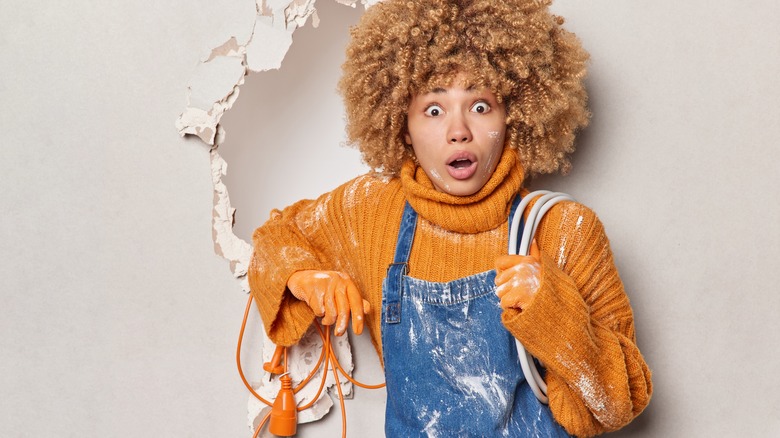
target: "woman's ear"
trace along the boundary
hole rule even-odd
[[[411,137],[408,132],[404,134],[405,142],[406,144],[410,146],[412,145],[412,141]]]

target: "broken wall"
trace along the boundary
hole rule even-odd
[[[332,188],[368,169],[360,164],[358,151],[338,147],[343,141],[343,110],[335,91],[350,25],[355,25],[363,8],[358,2],[322,2],[316,5],[312,2],[259,2],[253,31],[246,40],[231,38],[218,46],[202,59],[188,87],[188,106],[176,122],[180,133],[195,135],[211,147],[212,178],[214,186],[213,233],[216,253],[230,261],[230,267],[244,290],[248,290],[245,276],[250,254],[250,238],[252,229],[265,221],[271,208],[281,208],[299,199],[317,197],[323,189]],[[298,384],[307,374],[305,367],[298,369],[306,357],[317,357],[322,343],[315,331],[291,351],[293,384]],[[314,407],[299,414],[299,423],[321,419],[333,404],[327,393],[322,393]],[[279,382],[261,374],[252,384],[261,396],[271,399],[277,394]],[[250,396],[249,407],[249,423],[255,428],[268,409]],[[345,338],[335,344],[344,367],[352,370],[352,358]],[[250,351],[262,352],[267,361],[275,347],[261,334],[262,341],[248,346]],[[295,398],[304,404],[317,393],[318,385],[310,383]],[[368,360],[373,363],[372,380],[382,381],[376,357]],[[319,25],[323,9],[329,19],[324,26]],[[333,390],[334,380],[329,376],[326,388]],[[343,390],[351,396],[351,384],[345,383]],[[237,201],[242,205],[242,212],[233,207]],[[359,342],[370,346],[368,339]],[[289,129],[272,129],[288,125]],[[312,25],[305,26],[310,16]]]
[[[731,36],[715,31],[721,25],[738,35],[758,19],[757,12],[724,7],[709,7],[703,3],[682,7],[668,3],[644,3],[618,7],[609,1],[586,4],[558,1],[554,8],[569,19],[569,27],[578,33],[592,53],[589,86],[594,117],[591,126],[580,136],[573,174],[566,178],[545,177],[531,183],[532,187],[557,189],[571,193],[600,213],[610,233],[620,269],[635,307],[640,344],[656,374],[656,396],[647,413],[623,432],[626,436],[685,430],[687,434],[706,434],[700,424],[687,423],[683,413],[699,410],[697,398],[673,397],[685,382],[696,382],[696,391],[703,394],[722,393],[700,376],[727,376],[730,367],[701,368],[674,376],[666,376],[678,359],[697,364],[697,357],[715,350],[701,347],[701,340],[711,333],[725,334],[723,325],[694,330],[683,340],[655,325],[700,327],[696,321],[709,319],[699,310],[691,317],[684,311],[653,312],[657,294],[667,297],[687,308],[701,302],[714,321],[734,307],[749,314],[756,310],[751,304],[733,301],[731,288],[757,288],[768,278],[762,275],[741,285],[726,273],[725,288],[716,283],[680,288],[687,267],[698,280],[711,274],[713,258],[702,259],[701,241],[715,238],[715,228],[698,228],[702,212],[691,207],[696,201],[712,208],[715,201],[708,193],[710,180],[697,180],[694,175],[713,177],[730,160],[729,168],[746,178],[751,170],[766,164],[759,157],[768,151],[760,139],[768,139],[768,133],[757,135],[754,127],[765,124],[762,117],[744,112],[745,106],[766,108],[769,102],[757,92],[757,84],[768,85],[774,60],[763,68],[754,63],[748,72],[730,67],[725,55],[748,61],[777,51],[777,44],[762,40],[759,33],[743,36],[750,44],[730,44]],[[715,153],[702,140],[703,134],[709,144],[721,144],[727,138],[748,140],[749,150],[737,155],[732,146]],[[725,137],[713,134],[720,119],[731,119],[733,129]],[[248,176],[253,170],[238,170],[246,176],[236,186],[262,187],[261,179]],[[776,417],[755,427],[758,433],[778,429]],[[680,254],[671,254],[658,247],[658,239],[666,240]],[[685,19],[694,9],[702,20],[692,27]],[[765,222],[768,234],[777,241],[778,225]],[[292,117],[279,129],[297,129],[299,118]],[[658,35],[656,28],[681,38],[686,44]],[[237,224],[246,236],[257,223],[243,224]],[[290,200],[315,196],[325,190],[320,188]],[[248,141],[260,144],[266,140],[263,134],[256,134]],[[735,347],[734,331],[721,342]],[[675,419],[662,425],[654,421],[660,415]],[[248,169],[255,167],[254,160],[237,160]],[[671,243],[689,239],[691,245],[681,248]],[[698,129],[692,133],[683,121],[692,122]],[[287,169],[263,177],[283,177]],[[769,207],[769,218],[777,215],[777,207]],[[314,180],[327,181],[331,175],[318,175]],[[743,406],[738,395],[731,396],[737,406]],[[709,301],[708,290],[720,291]],[[722,87],[723,82],[740,85],[734,88]],[[649,201],[653,214],[643,214]],[[290,159],[294,171],[301,160]],[[321,146],[319,141],[315,146],[306,145],[311,152]],[[744,429],[744,424],[730,426],[736,431]],[[318,100],[307,90],[305,99]],[[756,353],[737,348],[748,357]],[[703,162],[708,170],[690,164]],[[769,302],[776,307],[779,301],[770,297]],[[330,79],[325,88],[332,87],[336,80]],[[351,172],[335,183],[351,178]],[[743,205],[751,204],[750,198],[742,200]],[[257,203],[241,201],[253,208]],[[601,25],[608,20],[610,31]],[[678,261],[670,266],[669,257]],[[744,408],[739,412],[750,418]],[[778,251],[776,243],[769,251]],[[658,129],[659,124],[672,130]]]
[[[181,139],[172,125],[186,105],[186,89],[199,61],[231,37],[247,39],[257,16],[253,1],[137,2],[118,4],[13,2],[0,17],[0,51],[3,55],[0,120],[3,136],[0,267],[2,306],[0,321],[0,423],[6,436],[249,436],[246,420],[247,394],[238,379],[233,359],[238,324],[246,298],[228,263],[214,252],[212,207],[214,191],[210,150],[201,140]],[[596,210],[605,224],[635,312],[639,344],[655,374],[655,396],[646,413],[618,436],[778,436],[780,429],[777,367],[780,363],[771,335],[780,331],[776,262],[780,257],[778,150],[780,89],[776,77],[780,55],[775,27],[780,18],[777,2],[635,1],[631,2],[559,0],[555,5],[592,54],[589,81],[593,122],[580,138],[571,176],[538,180],[535,185],[567,191]],[[382,417],[382,403],[373,392],[359,390],[347,407],[349,422]],[[334,413],[322,421],[302,427],[300,436],[338,435],[340,421]],[[358,374],[373,351],[369,346],[352,345]],[[350,434],[382,429],[377,420],[371,424],[351,423]]]

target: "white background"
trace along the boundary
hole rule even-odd
[[[2,142],[0,209],[0,436],[17,437],[246,437],[246,393],[235,371],[233,347],[246,298],[223,260],[214,254],[211,233],[212,191],[207,147],[196,139],[179,139],[173,123],[185,105],[185,88],[199,57],[251,23],[252,2],[233,0],[80,2],[5,1],[0,19],[0,123]],[[594,115],[591,126],[580,136],[572,174],[533,181],[533,186],[565,190],[598,212],[607,230],[635,312],[639,345],[654,372],[655,395],[645,414],[617,436],[780,436],[779,270],[780,250],[779,127],[780,3],[772,1],[561,0],[554,6],[592,54],[588,86]],[[357,152],[342,147],[341,106],[334,92],[348,27],[360,12],[321,0],[321,27],[300,29],[281,71],[250,76],[234,109],[224,117],[227,142],[220,150],[229,162],[228,188],[239,211],[236,231],[245,238],[276,207],[326,191],[362,172]],[[381,436],[382,396],[361,389],[347,405],[351,436]],[[379,370],[374,352],[365,340],[356,341],[357,375],[371,381]],[[300,436],[339,436],[339,418],[335,412],[323,423],[303,427]]]

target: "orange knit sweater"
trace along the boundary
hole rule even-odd
[[[270,339],[280,345],[294,345],[307,330],[315,317],[306,304],[295,299],[285,287],[291,273],[305,269],[336,270],[348,273],[373,307],[365,322],[381,359],[380,311],[383,279],[392,260],[404,202],[408,200],[420,217],[409,260],[409,276],[441,283],[494,268],[495,257],[506,253],[510,204],[523,183],[523,173],[514,152],[506,149],[493,176],[478,193],[464,198],[438,192],[422,170],[411,162],[405,164],[399,178],[384,180],[368,175],[361,176],[314,200],[303,200],[281,211],[273,211],[268,222],[254,232],[254,253],[249,271],[249,283]],[[651,374],[636,344],[632,311],[617,272],[602,224],[591,210],[581,204],[566,202],[554,206],[542,221],[536,237],[542,254],[540,288],[532,303],[524,311],[506,310],[501,318],[505,326],[546,367],[549,403],[555,419],[572,435],[589,436],[623,427],[645,408],[652,393]]]

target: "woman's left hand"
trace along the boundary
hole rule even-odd
[[[529,306],[538,291],[541,277],[540,252],[535,240],[533,239],[529,256],[513,255],[500,256],[496,260],[496,293],[500,299],[500,304],[503,309],[512,308],[522,310]]]

